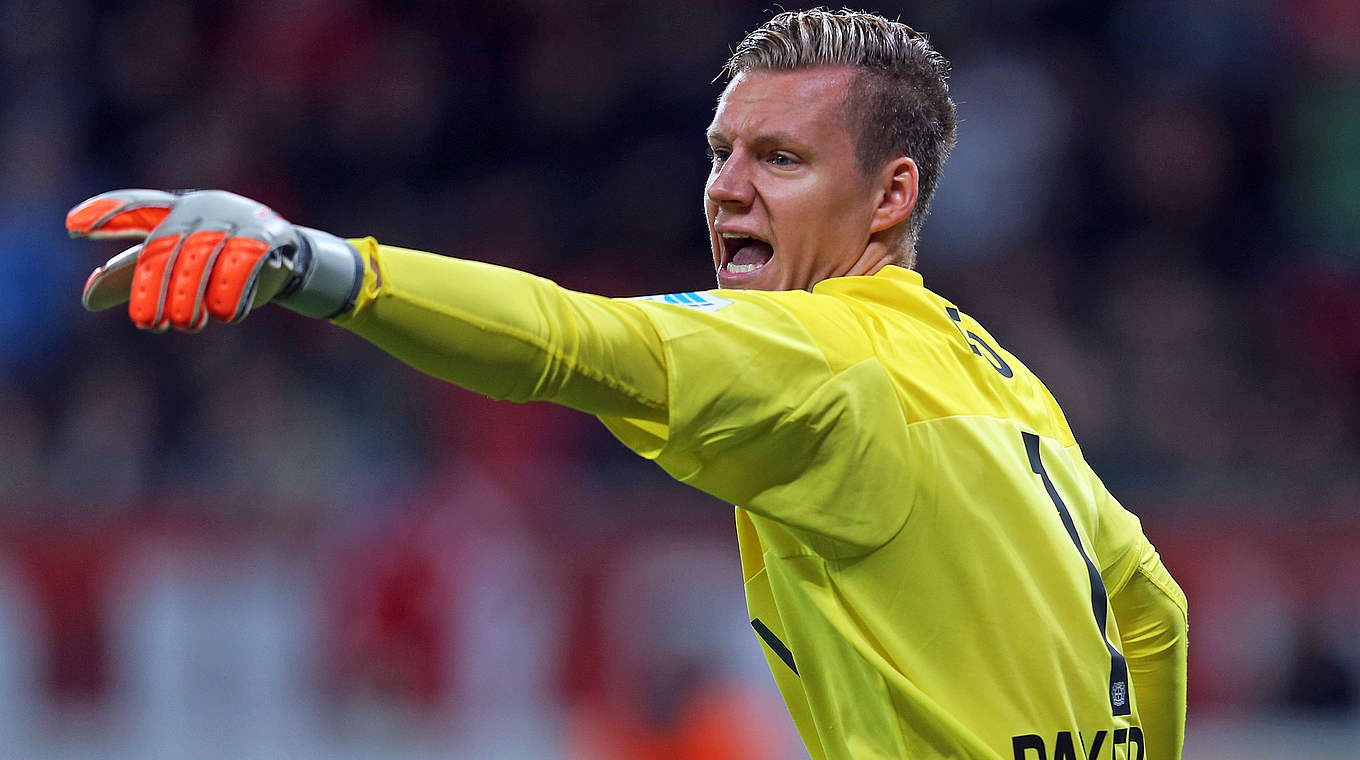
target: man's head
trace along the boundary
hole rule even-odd
[[[715,264],[723,287],[763,289],[806,289],[828,277],[871,273],[888,263],[912,265],[915,244],[942,166],[955,140],[955,112],[945,81],[949,65],[917,31],[880,17],[856,12],[816,10],[780,13],[744,39],[723,70],[730,77],[708,132],[713,159],[705,200]]]

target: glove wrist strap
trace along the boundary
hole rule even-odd
[[[358,252],[345,240],[329,233],[310,228],[295,226],[299,239],[299,250],[294,254],[301,274],[292,285],[273,299],[280,305],[307,316],[317,318],[334,318],[348,311],[353,307],[361,285],[364,271],[363,261]]]

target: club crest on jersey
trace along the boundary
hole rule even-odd
[[[683,292],[639,297],[638,300],[647,300],[683,306],[703,311],[715,311],[732,304],[732,301],[718,297],[708,292]]]

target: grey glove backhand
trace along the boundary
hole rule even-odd
[[[130,319],[140,328],[161,331],[170,327],[191,332],[201,329],[210,317],[227,323],[241,320],[255,307],[271,300],[308,316],[326,318],[337,316],[351,309],[363,278],[363,262],[356,250],[341,238],[318,230],[292,225],[261,203],[224,191],[212,190],[177,193],[137,189],[111,191],[88,199],[69,211],[66,222],[71,237],[143,239],[143,243],[115,256],[91,274],[81,299],[88,310],[100,310],[128,302]]]

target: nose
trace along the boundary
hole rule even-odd
[[[754,201],[754,187],[751,181],[749,161],[734,151],[720,165],[716,165],[710,174],[706,189],[707,196],[714,204],[723,205],[749,206]]]

